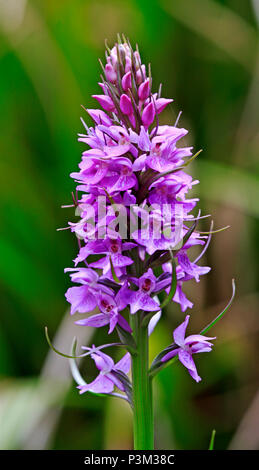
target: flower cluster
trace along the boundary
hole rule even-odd
[[[78,312],[84,316],[75,323],[84,326],[102,327],[107,325],[109,334],[116,328],[121,338],[127,338],[126,344],[132,336],[131,320],[136,314],[144,322],[152,321],[152,315],[161,311],[162,306],[159,300],[159,292],[167,293],[169,301],[178,303],[183,312],[194,305],[185,295],[183,289],[185,282],[193,279],[198,282],[201,275],[208,273],[210,267],[202,267],[190,259],[190,249],[196,245],[205,245],[207,239],[196,230],[196,224],[200,217],[191,214],[197,203],[197,199],[188,198],[188,191],[199,182],[183,171],[192,157],[192,148],[184,146],[178,142],[188,133],[186,129],[173,125],[159,125],[159,115],[173,100],[161,97],[161,85],[158,92],[153,93],[151,72],[142,63],[138,50],[133,51],[129,42],[124,40],[107,50],[102,79],[100,83],[101,93],[93,96],[102,109],[86,109],[95,124],[89,128],[82,119],[86,132],[79,135],[79,140],[88,146],[83,152],[78,171],[71,174],[78,186],[74,203],[79,220],[69,224],[71,231],[77,235],[80,250],[74,261],[76,267],[67,269],[75,286],[68,288],[66,299],[71,305],[71,314]],[[196,381],[200,381],[191,354],[211,350],[211,343],[201,335],[191,336],[184,340],[184,334],[189,318],[187,316],[185,322],[174,331],[174,339],[177,346],[170,352],[165,354],[161,362],[167,361],[177,355]],[[92,384],[80,386],[81,393],[87,390],[110,393],[116,385],[123,390],[113,370],[121,369],[126,374],[129,369],[128,355],[116,365],[105,353],[91,353],[100,373]]]

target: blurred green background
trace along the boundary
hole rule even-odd
[[[155,88],[163,81],[163,96],[174,98],[173,106],[163,113],[162,122],[173,123],[178,112],[182,109],[181,125],[191,131],[185,142],[204,151],[189,169],[202,183],[193,189],[204,213],[212,214],[216,228],[231,224],[229,230],[214,235],[203,264],[207,263],[214,268],[198,285],[190,283],[187,294],[195,304],[189,331],[195,332],[209,322],[227,301],[231,294],[231,278],[236,277],[237,295],[231,310],[212,332],[218,337],[213,353],[197,357],[198,370],[203,379],[199,385],[193,382],[184,368],[176,365],[166,369],[158,376],[155,385],[156,425],[156,447],[163,449],[207,449],[212,428],[217,430],[215,449],[259,449],[258,341],[259,271],[259,166],[258,159],[259,137],[259,1],[229,0],[93,0],[0,0],[0,150],[1,204],[0,267],[1,280],[0,343],[0,449],[101,449],[132,448],[131,415],[127,405],[113,398],[101,399],[87,394],[80,397],[70,377],[67,360],[50,352],[44,334],[44,326],[48,325],[51,337],[61,350],[69,353],[73,336],[77,336],[81,344],[104,342],[106,332],[75,327],[68,314],[64,294],[69,282],[62,269],[71,265],[77,251],[76,239],[67,231],[57,233],[55,228],[67,226],[67,220],[74,220],[72,211],[60,209],[62,204],[69,204],[74,186],[68,174],[76,170],[83,146],[77,142],[77,132],[82,131],[80,116],[87,118],[80,106],[97,107],[90,95],[99,92],[97,83],[100,72],[98,57],[104,58],[104,39],[111,45],[121,31],[140,47],[143,62],[151,62]],[[151,357],[171,341],[171,331],[184,317],[176,304],[168,308],[151,341]],[[94,377],[94,369],[89,360],[81,366],[88,381]],[[205,219],[203,229],[208,230],[209,222]]]

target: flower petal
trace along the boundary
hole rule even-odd
[[[196,367],[193,359],[190,353],[182,349],[181,348],[178,354],[178,356],[181,363],[189,370],[196,371]]]
[[[88,287],[85,285],[77,287],[77,286],[69,288],[66,293],[65,295],[66,299],[71,305],[71,314],[73,314],[77,311],[81,313],[84,313],[92,311],[95,308],[97,304],[95,296],[91,293],[89,291]]]
[[[93,353],[92,352],[91,357],[94,361],[98,370],[102,371],[107,372],[111,371],[114,366],[114,362],[112,358],[106,354],[101,351],[97,351]]]
[[[95,393],[111,393],[114,389],[114,385],[112,381],[103,375],[99,374],[95,380],[89,384],[85,385],[79,386],[78,387],[80,391],[79,393],[81,394],[87,392],[87,391]]]
[[[189,320],[190,316],[188,315],[187,315],[184,322],[177,327],[174,331],[173,333],[173,337],[176,344],[182,347],[184,346],[185,342],[185,334],[186,330]]]
[[[154,330],[161,317],[161,315],[162,313],[160,309],[156,314],[153,315],[149,322],[148,327],[148,335],[150,336]]]
[[[118,317],[117,322],[124,330],[129,332],[130,334],[132,331],[132,330],[128,323],[124,317],[122,315],[118,314]]]
[[[168,361],[177,355],[180,349],[178,348],[176,349],[175,349],[171,351],[166,354],[165,355],[161,360],[161,362],[165,362]]]
[[[75,324],[83,326],[87,326],[96,327],[98,328],[104,326],[108,324],[110,320],[109,321],[109,316],[103,313],[101,313],[89,317],[87,318],[76,321]]]
[[[125,373],[126,374],[128,374],[131,366],[131,358],[129,353],[126,353],[122,358],[122,359],[115,364],[114,369],[119,370]]]

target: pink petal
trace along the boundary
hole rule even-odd
[[[88,391],[94,393],[110,393],[114,390],[114,386],[113,382],[103,375],[99,374],[95,380],[89,384],[77,387],[80,389],[80,394],[84,393]]]
[[[96,109],[87,109],[87,111],[88,113],[95,122],[97,124],[103,124],[107,126],[111,126],[112,125],[112,121],[111,120],[106,114],[104,111]]]
[[[117,253],[118,254],[114,254],[111,256],[114,268],[115,267],[122,267],[127,266],[133,264],[133,260],[130,258],[121,254]]]
[[[140,99],[140,100],[144,101],[149,97],[150,93],[149,78],[148,78],[140,85],[138,91],[138,95]]]
[[[152,317],[149,322],[148,327],[148,335],[150,336],[154,330],[161,317],[161,310],[152,316]]]
[[[147,157],[147,155],[145,154],[143,154],[134,161],[132,169],[134,170],[132,171],[141,171],[145,166],[146,161]]]
[[[195,342],[203,343],[207,343],[209,340],[213,340],[217,338],[215,337],[207,337],[202,335],[196,334],[198,335],[189,335],[185,340],[185,344],[189,344]]]
[[[133,107],[131,101],[131,100],[126,94],[122,94],[120,100],[120,107],[122,112],[127,115],[131,115],[133,112]]]
[[[189,369],[189,371],[188,369],[189,373],[191,376],[197,383],[201,381],[202,380],[200,376],[198,375],[197,370],[193,371]]]
[[[76,287],[72,287],[68,289],[65,295],[66,299],[70,304],[71,302],[71,314],[73,314],[77,311],[81,313],[84,313],[92,311],[96,306],[97,303],[94,295],[90,293],[87,286],[83,285],[83,286]]]
[[[171,351],[166,354],[165,355],[161,360],[161,362],[165,362],[171,359],[177,355],[180,349],[178,348],[176,349],[175,349]]]
[[[93,359],[98,370],[103,371],[111,371],[114,366],[114,362],[112,358],[106,354],[101,351],[97,351],[99,352],[93,353],[91,355],[92,360]]]
[[[154,120],[155,114],[155,108],[153,102],[150,102],[144,109],[142,115],[142,121],[145,126],[148,127],[151,125]]]
[[[122,78],[122,87],[124,91],[126,91],[131,88],[132,85],[131,80],[131,71],[127,72]]]
[[[119,362],[116,363],[114,368],[123,372],[126,374],[128,374],[131,366],[131,358],[129,353],[126,353]]]
[[[156,110],[158,114],[162,112],[169,103],[173,102],[173,100],[171,99],[160,98],[156,100],[155,103]]]
[[[115,107],[113,102],[112,100],[109,96],[105,95],[92,95],[92,97],[96,99],[103,108],[104,109],[107,111],[114,111]]]
[[[105,314],[101,313],[89,317],[85,319],[78,320],[74,323],[81,326],[89,326],[98,328],[106,325],[109,324],[109,316]]]
[[[124,317],[122,315],[118,314],[118,323],[124,330],[129,332],[130,334],[132,331],[132,330],[128,323]]]
[[[105,67],[105,73],[106,79],[112,83],[116,83],[117,79],[117,74],[115,70],[113,69],[112,65],[108,63]]]
[[[150,141],[148,133],[142,125],[141,128],[138,143],[139,148],[144,151],[149,151],[150,149]]]
[[[105,146],[104,148],[105,154],[112,157],[116,156],[120,156],[123,155],[130,150],[131,146],[130,142],[127,142],[127,143],[120,145],[120,144],[112,146]]]
[[[185,334],[187,326],[188,325],[190,316],[188,315],[187,315],[184,322],[177,327],[174,331],[173,333],[173,337],[176,344],[182,347],[185,345]]]
[[[118,314],[117,312],[113,314],[110,318],[110,325],[109,329],[108,334],[112,333],[118,321]]]
[[[192,357],[190,353],[182,349],[180,349],[178,353],[178,356],[180,361],[187,369],[195,372],[196,371],[196,367]]]
[[[132,314],[136,313],[139,309],[142,309],[146,311],[155,311],[159,309],[159,307],[158,303],[154,300],[147,294],[142,294],[138,292],[134,292],[134,295],[130,305],[131,311]]]

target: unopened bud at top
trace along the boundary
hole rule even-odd
[[[139,99],[142,101],[144,101],[149,97],[150,93],[149,79],[147,79],[139,86],[138,93]]]

